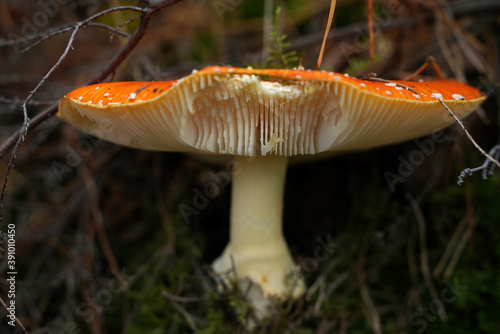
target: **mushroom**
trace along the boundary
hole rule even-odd
[[[261,316],[265,315],[270,298],[299,297],[305,290],[305,285],[295,264],[282,233],[283,197],[286,171],[289,157],[359,150],[403,141],[425,135],[450,125],[455,122],[438,100],[444,101],[461,119],[472,112],[485,99],[479,91],[469,86],[453,81],[413,82],[364,80],[332,72],[301,70],[276,70],[211,66],[176,81],[164,82],[125,82],[105,83],[79,88],[66,95],[60,102],[58,117],[74,126],[103,139],[126,146],[150,150],[191,152],[213,155],[235,156],[230,214],[230,241],[222,254],[213,262],[212,267],[226,281],[237,280]]]

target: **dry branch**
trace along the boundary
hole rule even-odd
[[[21,108],[23,115],[23,122],[21,128],[10,136],[0,147],[0,158],[6,156],[8,152],[11,152],[0,194],[0,234],[3,238],[4,214],[4,200],[10,173],[14,165],[17,153],[25,139],[28,132],[28,128],[38,125],[55,114],[57,110],[57,104],[52,105],[39,114],[31,122],[28,115],[27,106],[36,94],[49,78],[59,67],[71,50],[76,36],[81,28],[87,26],[95,26],[107,28],[114,33],[123,34],[118,31],[121,25],[114,29],[108,26],[92,22],[100,17],[113,12],[128,10],[135,11],[141,13],[139,26],[131,36],[128,42],[103,70],[100,75],[91,80],[88,84],[97,83],[103,81],[115,72],[117,68],[127,57],[143,37],[151,19],[155,14],[166,7],[179,2],[183,0],[156,0],[144,1],[145,7],[124,6],[116,7],[105,10],[93,15],[86,19],[71,26],[50,31],[40,36],[32,36],[27,39],[22,39],[15,42],[0,44],[0,47],[18,45],[30,40],[39,39],[24,50],[27,51],[42,42],[55,35],[70,31],[72,32],[63,52],[56,62],[39,82],[36,86],[29,94],[22,104]],[[28,333],[21,323],[16,316],[16,321],[24,333]],[[5,303],[0,299],[1,304],[7,309]]]

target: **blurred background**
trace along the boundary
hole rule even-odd
[[[11,171],[3,202],[3,233],[11,223],[16,225],[16,315],[29,333],[241,333],[251,314],[240,293],[217,290],[208,265],[221,253],[228,240],[230,187],[223,188],[199,213],[183,220],[178,205],[191,205],[195,191],[211,181],[210,173],[224,170],[225,166],[209,163],[194,156],[127,149],[90,137],[52,117],[30,128]],[[284,234],[310,289],[301,300],[277,304],[272,317],[257,330],[262,333],[499,333],[498,308],[500,301],[500,174],[498,170],[484,181],[479,172],[456,184],[462,170],[483,165],[484,158],[471,144],[457,124],[441,134],[382,148],[317,161],[292,164],[288,169],[284,208]],[[445,75],[479,88],[489,98],[464,122],[474,139],[487,151],[499,142],[499,88],[500,2],[496,0],[374,0],[375,62],[369,60],[366,0],[338,0],[334,19],[321,68],[357,76],[372,72],[385,79],[400,79],[418,69],[431,54]],[[154,14],[142,41],[114,72],[111,80],[173,80],[211,64],[264,67],[281,67],[278,61],[269,59],[269,49],[277,49],[270,35],[275,24],[290,44],[284,51],[295,51],[299,59],[286,65],[315,69],[328,15],[330,1],[279,0],[265,1],[235,0],[183,1]],[[62,27],[69,27],[101,11],[124,5],[143,6],[141,2],[114,0],[0,0],[0,142],[4,144],[23,124],[21,104],[63,54],[72,31],[50,34]],[[103,16],[80,29],[66,58],[37,92],[27,109],[31,118],[43,112],[68,92],[99,76],[139,26],[137,11],[119,10]],[[9,302],[5,242],[0,261],[0,298]],[[0,306],[0,333],[23,333],[19,328],[9,327],[6,309]],[[426,158],[402,175],[401,165],[417,152]],[[3,181],[10,156],[9,150],[1,149],[0,172]],[[327,258],[315,258],[315,249],[331,244]],[[430,67],[418,78],[433,79],[437,75]],[[434,143],[432,151],[423,150],[421,142]],[[277,6],[281,7],[278,22],[274,21]]]

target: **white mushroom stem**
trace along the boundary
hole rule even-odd
[[[298,275],[299,271],[292,258],[282,232],[282,219],[284,188],[287,165],[287,158],[279,156],[252,157],[236,157],[232,185],[230,240],[221,256],[215,260],[212,266],[217,273],[221,274],[225,281],[237,281],[242,291],[248,292],[249,299],[261,317],[267,315],[265,310],[271,297],[281,298],[289,296],[296,297],[303,293],[305,285]]]

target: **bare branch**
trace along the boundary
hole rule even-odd
[[[76,25],[72,25],[52,32],[42,37],[38,40],[29,46],[19,51],[20,53],[24,53],[30,50],[46,40],[47,40],[56,35],[66,33],[64,32],[70,31],[76,28]],[[89,22],[84,25],[97,27],[106,29],[110,31],[114,34],[117,34],[130,39],[130,35],[122,32],[118,30],[121,26],[115,28],[101,23]],[[134,17],[130,22],[140,17]],[[24,42],[22,39],[19,44]]]
[[[39,125],[44,121],[53,116],[57,110],[58,104],[57,102],[52,105],[48,107],[31,119],[30,126],[32,129]],[[20,130],[18,130],[15,132],[4,141],[0,147],[0,159],[7,155],[14,146],[16,142],[19,135]]]
[[[72,47],[76,35],[81,28],[89,24],[94,20],[108,13],[125,10],[130,10],[140,12],[140,23],[138,27],[127,43],[103,71],[100,75],[93,79],[87,84],[97,83],[102,81],[115,72],[116,69],[137,45],[144,35],[146,31],[152,16],[164,8],[179,2],[183,0],[161,0],[151,2],[144,2],[149,6],[144,8],[131,6],[123,6],[111,8],[100,12],[91,16],[83,21],[76,23],[72,28],[73,31],[63,53],[58,60],[37,85],[30,93],[22,105],[23,117],[23,123],[20,129],[10,136],[0,147],[0,159],[12,149],[11,155],[9,159],[3,184],[0,194],[0,230],[3,230],[3,203],[10,173],[18,151],[25,138],[29,126],[38,125],[48,118],[54,115],[57,110],[57,105],[53,105],[45,110],[36,117],[36,122],[30,122],[27,111],[27,105],[38,91],[45,83],[53,72],[58,68],[69,52]]]
[[[7,98],[3,96],[0,96],[0,103],[11,105],[17,105],[21,106],[24,101],[21,100],[17,98]],[[28,105],[45,105],[57,103],[57,101],[51,100],[44,100],[46,101],[41,100],[38,100],[34,101],[29,101]]]
[[[15,143],[7,166],[3,184],[0,193],[0,230],[3,226],[3,205],[5,193],[10,173],[19,148],[24,141],[29,127],[30,121],[27,110],[27,105],[37,92],[45,83],[53,72],[58,68],[69,52],[72,46],[74,39],[82,24],[77,24],[71,35],[69,40],[63,53],[58,60],[37,85],[30,93],[22,105],[21,108],[23,112],[23,123],[21,128],[17,134],[17,139]]]
[[[495,159],[493,162],[487,157],[482,165],[478,167],[474,168],[467,168],[462,171],[459,176],[457,181],[458,185],[463,184],[464,180],[467,175],[470,176],[476,172],[482,172],[482,178],[486,181],[487,177],[493,175],[494,170],[499,163],[495,163],[500,157],[500,144],[499,144],[492,147],[488,153],[488,155]]]
[[[472,137],[465,127],[461,121],[454,113],[443,101],[440,97],[439,99],[440,103],[445,107],[448,112],[456,121],[461,127],[473,145],[492,163],[499,167],[500,167],[500,165],[499,161],[495,159],[481,148]]]
[[[500,168],[500,162],[497,160],[500,156],[500,144],[495,146],[487,153],[480,147],[472,137],[465,127],[461,121],[453,112],[443,101],[440,97],[439,100],[440,102],[461,127],[464,131],[466,135],[473,145],[480,151],[482,155],[486,157],[485,162],[481,166],[472,169],[468,168],[462,171],[459,176],[457,183],[460,185],[464,182],[465,175],[472,175],[474,172],[483,171],[483,179],[487,178],[488,171],[488,167],[490,167],[489,174],[492,175],[493,171],[496,166]]]
[[[421,94],[411,88],[403,84],[389,80],[377,77],[375,73],[368,73],[368,74],[361,76],[355,76],[355,78],[358,78],[364,80],[381,82],[386,83],[390,83],[397,86],[405,89],[417,95]]]
[[[25,52],[44,41],[56,35],[65,33],[74,29],[78,26],[86,25],[99,27],[107,29],[122,36],[129,37],[129,35],[117,30],[123,25],[115,28],[101,23],[90,22],[100,17],[116,11],[126,11],[126,10],[145,13],[146,9],[133,6],[119,6],[121,7],[116,7],[105,10],[91,16],[85,20],[78,23],[60,27],[47,31],[34,34],[17,39],[4,40],[0,40],[0,47],[6,47],[18,45],[38,39],[34,44],[20,51],[21,53]],[[139,16],[125,22],[125,25],[140,17]]]

